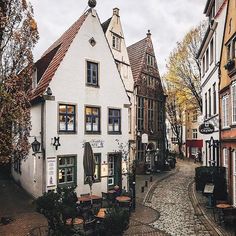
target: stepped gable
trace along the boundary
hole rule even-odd
[[[134,81],[136,81],[139,79],[142,69],[144,63],[147,46],[147,38],[145,38],[131,45],[127,48],[128,53],[131,66],[131,68],[133,75]]]
[[[91,10],[87,10],[65,33],[63,33],[61,37],[57,40],[46,50],[42,56],[35,64],[36,68],[40,71],[36,73],[41,77],[37,78],[39,82],[35,90],[32,91],[31,97],[31,101],[43,95],[54,75],[65,55],[71,44],[78,32],[89,13],[90,11]]]

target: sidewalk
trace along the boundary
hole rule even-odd
[[[200,214],[202,214],[205,219],[206,224],[207,224],[217,232],[217,235],[226,236],[235,236],[236,234],[236,227],[234,230],[234,227],[229,225],[220,225],[218,221],[219,217],[215,208],[215,217],[214,214],[213,208],[208,208],[208,200],[201,192],[197,192],[195,188],[195,184],[193,184],[192,188],[193,194],[196,200],[197,204],[201,211]]]
[[[164,179],[174,174],[178,171],[178,167],[169,171],[168,171],[157,173],[150,175],[137,175],[136,178],[136,208],[135,212],[132,213],[130,220],[130,224],[129,228],[125,233],[125,235],[137,235],[160,236],[164,236],[168,235],[168,234],[153,227],[149,225],[158,219],[160,215],[157,211],[144,205],[146,201],[150,201],[152,194],[155,189],[157,184]],[[147,181],[148,185],[149,186],[145,187],[145,181]],[[143,186],[144,188],[144,192],[140,191]],[[152,175],[152,182],[150,182],[150,178]]]

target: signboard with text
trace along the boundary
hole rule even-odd
[[[52,187],[56,187],[56,175],[57,171],[56,166],[56,158],[54,157],[50,157],[52,158],[47,158],[47,187],[52,188]]]
[[[212,124],[208,123],[204,123],[200,125],[199,128],[199,132],[202,134],[212,134],[214,131],[214,126]]]

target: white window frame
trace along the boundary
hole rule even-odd
[[[222,128],[228,128],[229,126],[229,97],[230,96],[226,95],[222,97]]]
[[[232,124],[236,124],[236,81],[234,81],[231,86],[231,103],[232,107],[231,105],[232,111],[231,109],[232,119]],[[234,94],[233,92],[234,89]]]
[[[229,153],[227,148],[223,148],[223,163],[224,167],[228,167]]]
[[[198,134],[197,129],[192,129],[192,139],[197,139],[198,138]]]
[[[113,48],[119,51],[121,50],[121,39],[118,35],[114,34],[112,34],[112,48]]]

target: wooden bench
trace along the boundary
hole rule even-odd
[[[236,208],[234,207],[229,207],[231,208],[226,208],[222,210],[223,212],[223,219],[225,223],[231,223],[229,224],[236,222]]]

